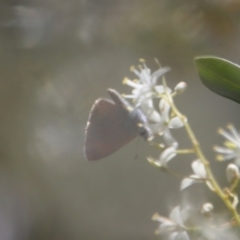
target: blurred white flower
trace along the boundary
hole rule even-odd
[[[180,82],[175,86],[174,91],[179,94],[183,92],[184,92],[187,87],[187,84],[184,82]]]
[[[162,76],[171,69],[167,67],[161,68],[151,74],[151,70],[147,67],[143,59],[142,61],[141,59],[142,65],[139,66],[140,70],[140,71],[133,67],[131,69],[135,74],[139,78],[136,80],[131,80],[127,78],[124,79],[123,82],[133,88],[134,88],[131,95],[125,95],[124,97],[128,98],[132,98],[134,103],[135,103],[136,107],[139,107],[143,102],[148,100],[152,98],[154,95],[154,91],[156,91],[160,94],[164,93],[165,91],[164,87],[160,85],[158,86],[157,87],[157,82],[158,78]],[[169,89],[167,89],[167,91],[172,91]]]
[[[177,155],[177,144],[176,146],[172,146],[168,148],[165,149],[160,155],[159,160],[156,161],[160,164],[158,165],[164,168],[167,168],[167,163]]]
[[[239,166],[240,166],[240,135],[237,131],[235,127],[233,125],[229,125],[226,127],[230,130],[228,131],[226,131],[222,129],[219,129],[219,134],[220,134],[228,140],[224,142],[225,147],[215,146],[214,149],[218,154],[217,156],[217,160],[222,161],[233,159],[235,160],[235,164]]]
[[[184,125],[180,118],[176,116],[177,117],[170,118],[170,113],[171,107],[169,103],[164,99],[161,99],[159,103],[159,112],[161,113],[155,114],[151,117],[151,121],[153,122],[150,126],[153,132],[162,135],[164,135],[164,132],[169,131],[169,129],[181,128]],[[171,135],[168,133],[166,133],[167,136]]]
[[[128,98],[132,98],[134,103],[136,107],[140,107],[143,112],[147,118],[149,123],[149,126],[153,134],[158,134],[162,136],[165,143],[167,147],[177,146],[178,144],[171,134],[170,129],[175,128],[179,128],[184,125],[180,118],[175,116],[170,118],[170,113],[171,107],[169,103],[163,98],[159,101],[159,111],[156,110],[154,106],[153,100],[156,95],[156,91],[158,97],[167,92],[171,94],[171,89],[165,86],[161,85],[156,85],[158,78],[164,75],[170,68],[162,68],[158,70],[151,74],[151,70],[145,64],[144,60],[140,60],[142,64],[139,66],[140,72],[136,68],[132,68],[132,71],[138,76],[138,80],[132,80],[125,78],[124,83],[134,88],[131,95],[125,95],[124,97]],[[179,88],[185,88],[185,84],[180,83]]]
[[[228,165],[226,169],[226,174],[228,182],[231,183],[238,178],[239,178],[240,174],[239,176],[239,169],[235,164],[232,163],[228,164]]]
[[[234,240],[239,240],[239,234],[231,228],[229,227],[231,226],[225,226],[213,227],[210,223],[206,224],[202,227],[200,232],[202,236],[200,236],[202,237],[197,239],[202,240],[227,240],[225,239]]]
[[[168,218],[163,217],[156,213],[153,217],[152,219],[156,221],[160,222],[159,228],[158,229],[156,233],[158,234],[165,235],[171,240],[175,240],[179,239],[184,240],[189,240],[189,237],[186,231],[186,227],[185,229],[182,213],[179,206],[176,206],[171,212]]]
[[[192,169],[194,173],[194,174],[189,176],[188,178],[184,178],[181,183],[180,188],[182,190],[183,190],[188,187],[195,183],[203,182],[207,182],[206,183],[211,190],[215,190],[209,181],[207,181],[207,173],[204,164],[200,161],[202,160],[198,159],[193,162],[192,163]]]
[[[172,135],[170,131],[170,128],[179,128],[183,126],[183,124],[181,120],[177,117],[171,118],[169,116],[170,109],[170,105],[165,99],[161,99],[159,105],[160,113],[154,110],[151,116],[151,122],[149,125],[150,128],[153,133],[161,135],[163,137],[164,143],[167,147],[160,155],[159,159],[155,161],[156,165],[163,168],[167,168],[167,163],[177,155],[178,142],[176,140]]]
[[[157,120],[158,121],[160,120],[160,116],[159,112],[155,109],[153,102],[153,99],[149,99],[147,100],[143,102],[142,101],[141,108],[142,112],[144,113],[147,118],[149,122],[153,122]]]
[[[170,105],[165,99],[161,99],[159,103],[159,112],[154,109],[153,103],[149,101],[144,103],[141,108],[148,119],[149,121],[149,126],[153,134],[158,134],[162,136],[165,143],[167,147],[177,147],[178,145],[177,141],[175,140],[170,131],[170,129],[175,128],[179,128],[183,126],[183,122],[181,121],[179,117],[176,117],[170,118],[170,109],[171,109]]]
[[[166,170],[168,168],[167,163],[177,155],[177,146],[172,146],[170,147],[165,149],[160,155],[159,159],[156,159],[149,157],[147,159],[150,164],[163,170]]]
[[[204,203],[202,207],[201,212],[204,216],[208,217],[211,216],[212,212],[214,208],[213,204],[208,202],[206,203]]]

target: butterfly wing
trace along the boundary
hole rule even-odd
[[[146,140],[150,140],[153,138],[153,134],[150,128],[149,127],[147,118],[144,114],[140,108],[136,107],[132,107],[116,90],[112,89],[107,89],[108,92],[113,101],[118,105],[122,106],[128,113],[129,118],[131,118],[138,130],[138,134],[144,138]]]
[[[104,99],[98,99],[94,104],[90,113],[90,114],[86,129],[85,148],[85,155],[88,160],[97,160],[106,157],[114,152],[133,139],[138,135],[138,130],[135,121],[129,117],[129,113],[123,106],[116,103],[112,101]]]

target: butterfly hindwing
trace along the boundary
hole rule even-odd
[[[125,105],[120,102],[114,102],[110,100],[102,99],[98,99],[94,104],[90,113],[90,114],[86,130],[85,151],[86,156],[88,160],[95,160],[103,158],[109,155],[117,150],[130,141],[138,135],[138,128],[134,119],[130,118],[129,113]]]

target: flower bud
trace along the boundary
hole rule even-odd
[[[180,93],[184,92],[187,86],[187,84],[185,82],[181,82],[177,84],[174,89],[176,93],[180,94]]]
[[[235,164],[232,163],[228,164],[228,165],[226,169],[226,174],[228,182],[231,183],[236,179],[239,178],[239,169]]]
[[[162,164],[159,160],[151,158],[152,157],[148,157],[147,159],[150,164],[155,167],[161,169],[159,170],[165,171],[167,167]]]
[[[212,211],[214,208],[213,204],[211,203],[207,203],[203,204],[201,211],[202,214],[207,217],[211,216]]]

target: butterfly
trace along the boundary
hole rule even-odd
[[[85,155],[88,160],[96,160],[104,158],[113,153],[139,135],[143,137],[146,141],[147,140],[152,138],[152,132],[148,126],[148,122],[146,117],[140,109],[132,107],[116,90],[112,89],[107,89],[108,92],[112,100],[106,99],[100,99],[96,100],[90,112],[90,113],[85,132]]]

